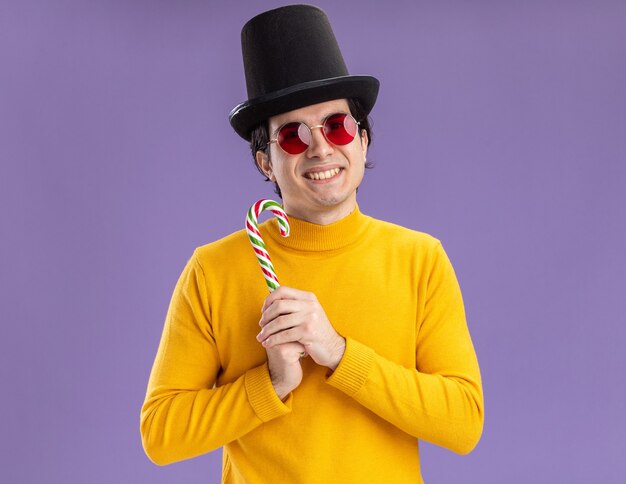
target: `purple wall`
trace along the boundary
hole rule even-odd
[[[618,483],[626,473],[624,446],[626,270],[626,3],[622,1],[317,1],[332,21],[351,73],[376,75],[381,81],[380,97],[373,113],[375,138],[368,158],[377,162],[358,194],[363,212],[440,237],[456,269],[484,380],[486,420],[481,444],[466,457],[423,443],[423,473],[428,483]],[[139,412],[174,283],[194,248],[241,228],[245,211],[254,200],[274,195],[253,167],[245,143],[234,134],[226,119],[231,108],[246,97],[238,34],[245,20],[282,2],[260,1],[13,1],[0,5],[0,371],[2,375],[0,481],[8,483],[111,483],[220,482],[221,451],[162,468],[150,464],[140,445]]]

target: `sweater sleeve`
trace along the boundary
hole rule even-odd
[[[233,382],[220,386],[215,386],[220,363],[210,321],[206,281],[195,252],[184,268],[173,292],[159,346],[149,379],[145,400],[141,409],[140,426],[143,447],[149,458],[159,466],[197,456],[213,450],[244,435],[265,422],[291,412],[292,395],[283,403],[274,391],[266,364],[250,369]]]
[[[346,350],[338,368],[327,378],[327,383],[341,390],[384,419],[411,435],[449,449],[460,454],[467,454],[476,446],[482,433],[484,408],[481,378],[477,359],[466,322],[464,307],[460,288],[452,266],[439,241],[434,249],[426,289],[426,297],[422,320],[418,322],[416,345],[416,368],[406,368],[375,353],[373,349],[349,337],[346,338]]]

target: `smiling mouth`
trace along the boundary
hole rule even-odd
[[[315,172],[305,173],[305,177],[312,180],[324,180],[332,178],[339,174],[342,169],[340,168],[335,168],[325,171],[319,172]]]

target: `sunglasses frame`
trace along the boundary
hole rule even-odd
[[[312,139],[312,129],[323,128],[328,119],[339,114],[345,115],[351,118],[356,123],[357,132],[351,141],[343,145],[338,145],[334,143],[326,137],[326,133],[322,129],[322,133],[327,142],[335,146],[345,146],[354,140],[358,133],[358,128],[360,124],[360,121],[357,121],[352,114],[339,111],[330,114],[324,118],[322,124],[317,125],[313,126],[309,126],[305,123],[301,121],[290,121],[285,123],[278,128],[275,132],[277,137],[268,141],[267,148],[272,143],[276,142],[283,152],[295,156],[296,154],[289,153],[282,147],[278,141],[278,137],[282,129],[286,126],[293,123],[298,123],[307,127],[309,130]],[[310,145],[309,143],[302,152],[297,154],[304,153]]]

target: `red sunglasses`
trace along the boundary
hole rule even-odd
[[[351,142],[355,138],[359,123],[350,114],[342,113],[335,113],[326,117],[322,124],[310,127],[302,122],[290,122],[283,125],[278,130],[277,137],[269,141],[268,145],[275,142],[286,152],[293,155],[303,153],[309,147],[311,140],[311,131],[317,128],[321,128],[326,139],[331,143],[335,145],[345,145]]]

